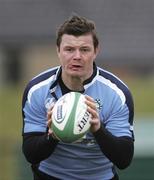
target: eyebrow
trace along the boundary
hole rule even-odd
[[[75,48],[77,46],[71,45],[64,45],[64,48]],[[87,45],[82,45],[78,47],[82,48],[91,48],[91,46]]]

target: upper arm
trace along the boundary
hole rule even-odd
[[[110,101],[108,107],[110,107],[107,116],[105,116],[106,119],[104,120],[105,126],[112,134],[119,137],[122,136],[127,136],[133,138],[134,138],[133,133],[133,125],[134,111],[134,107],[133,100],[129,91],[128,91],[124,94],[125,98],[125,101],[121,101],[121,100],[118,94],[115,93],[111,100]]]
[[[40,90],[35,90],[29,97],[29,94],[30,92],[27,93],[27,97],[25,103],[23,105],[23,122],[24,120],[23,129],[23,133],[34,132],[45,132],[47,127],[46,123],[47,121],[46,114],[46,110],[44,106],[42,95]]]

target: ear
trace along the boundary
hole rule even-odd
[[[97,47],[95,50],[95,55],[94,60],[96,58],[100,51],[100,47]]]
[[[96,56],[99,54],[100,50],[100,46],[98,46],[95,50]]]
[[[58,57],[59,57],[60,51],[60,47],[57,46],[56,49]]]

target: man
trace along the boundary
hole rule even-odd
[[[115,168],[124,169],[130,165],[133,155],[134,149],[133,126],[133,122],[134,110],[132,97],[129,90],[124,83],[111,73],[104,70],[96,66],[94,62],[99,50],[99,42],[97,37],[94,23],[82,17],[77,16],[73,16],[64,22],[60,27],[57,34],[57,52],[60,62],[60,67],[56,67],[42,73],[30,81],[25,90],[23,97],[23,118],[24,122],[23,131],[23,151],[26,158],[32,165],[34,180],[51,180],[55,179],[70,180],[100,180],[119,179]],[[71,91],[77,91],[86,95],[86,102],[88,106],[88,110],[92,115],[91,126],[90,130],[83,139],[75,143],[64,143],[57,140],[52,131],[52,121],[51,117],[54,104],[60,97]]]

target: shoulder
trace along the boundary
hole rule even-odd
[[[54,76],[58,70],[59,67],[54,67],[56,68],[52,68],[45,71],[39,74],[33,78],[29,81],[28,86],[32,87],[33,86],[42,82],[43,82],[48,79]]]
[[[56,79],[56,75],[59,68],[60,67],[56,67],[49,69],[39,74],[29,81],[28,84],[27,84],[23,94],[23,98],[22,103],[24,105],[27,99],[32,97],[33,92],[37,92],[38,90],[42,90],[44,91],[48,89],[49,89],[49,88],[52,83]]]
[[[120,98],[123,105],[126,104],[129,110],[130,113],[131,111],[130,118],[131,119],[133,119],[134,113],[134,104],[132,94],[129,88],[128,87],[122,80],[112,73],[103,69],[98,67],[98,78],[97,76],[98,81],[102,82],[101,83],[106,85],[113,92]]]
[[[126,84],[118,77],[114,74],[110,72],[99,67],[98,68],[98,79],[99,81],[115,91],[119,94],[120,92],[121,91],[126,97],[131,98],[132,95],[131,94],[130,90]]]

